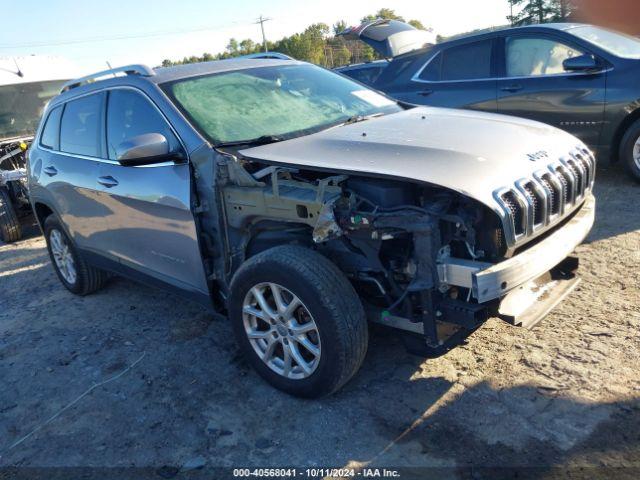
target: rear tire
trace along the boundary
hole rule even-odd
[[[55,215],[49,215],[44,222],[44,233],[51,262],[56,273],[62,284],[72,293],[83,296],[94,292],[102,287],[106,279],[106,273],[89,265],[82,257]]]
[[[368,342],[368,327],[363,307],[354,289],[342,272],[325,257],[307,248],[286,245],[270,249],[251,258],[242,265],[232,280],[229,302],[229,313],[236,338],[242,352],[258,373],[273,386],[291,395],[309,398],[316,398],[335,392],[354,376],[365,358]]]
[[[9,243],[18,241],[22,236],[21,226],[10,196],[8,189],[4,187],[0,187],[0,236],[4,242]]]
[[[626,168],[636,180],[640,182],[640,120],[638,120],[630,126],[624,136],[621,142],[619,155]]]

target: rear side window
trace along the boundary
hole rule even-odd
[[[100,147],[101,115],[102,95],[95,94],[67,102],[62,116],[60,132],[60,150],[64,152],[95,157],[100,157]]]
[[[359,68],[347,73],[348,76],[365,84],[371,85],[379,76],[382,71],[383,67],[371,67],[369,68]]]
[[[491,78],[492,40],[489,39],[460,46],[451,48],[442,52],[440,80],[444,81],[465,80]]]
[[[48,116],[40,138],[40,144],[44,147],[56,150],[60,149],[59,148],[60,121],[62,113],[62,107],[57,107],[52,109]]]
[[[120,89],[110,90],[107,111],[107,139],[109,159],[117,159],[117,147],[123,142],[139,135],[151,133],[160,133],[167,139],[171,153],[181,150],[179,142],[164,118],[145,96],[132,90]]]
[[[440,81],[440,75],[442,54],[438,53],[435,57],[430,60],[420,73],[419,79],[427,81]]]

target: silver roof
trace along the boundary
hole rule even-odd
[[[151,81],[158,84],[185,78],[209,74],[260,67],[281,66],[300,64],[306,63],[293,60],[288,60],[260,58],[256,59],[246,58],[233,58],[235,59],[220,60],[190,64],[156,68],[154,70],[156,75],[148,78]]]

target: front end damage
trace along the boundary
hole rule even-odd
[[[572,212],[528,244],[524,242],[516,248],[506,240],[504,223],[499,214],[481,203],[451,190],[420,183],[346,173],[338,175],[312,170],[281,166],[229,154],[219,164],[217,183],[224,206],[221,213],[227,226],[225,243],[227,251],[224,277],[229,278],[248,257],[277,245],[294,242],[315,249],[333,261],[350,280],[358,292],[371,321],[400,330],[410,351],[425,356],[439,355],[457,344],[492,316],[498,316],[515,325],[533,326],[576,286],[577,261],[568,257],[590,230],[594,217],[594,199],[586,190]]]

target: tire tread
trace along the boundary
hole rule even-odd
[[[21,225],[11,201],[8,189],[4,188],[0,188],[0,235],[3,241],[9,243],[17,241],[22,237]]]

